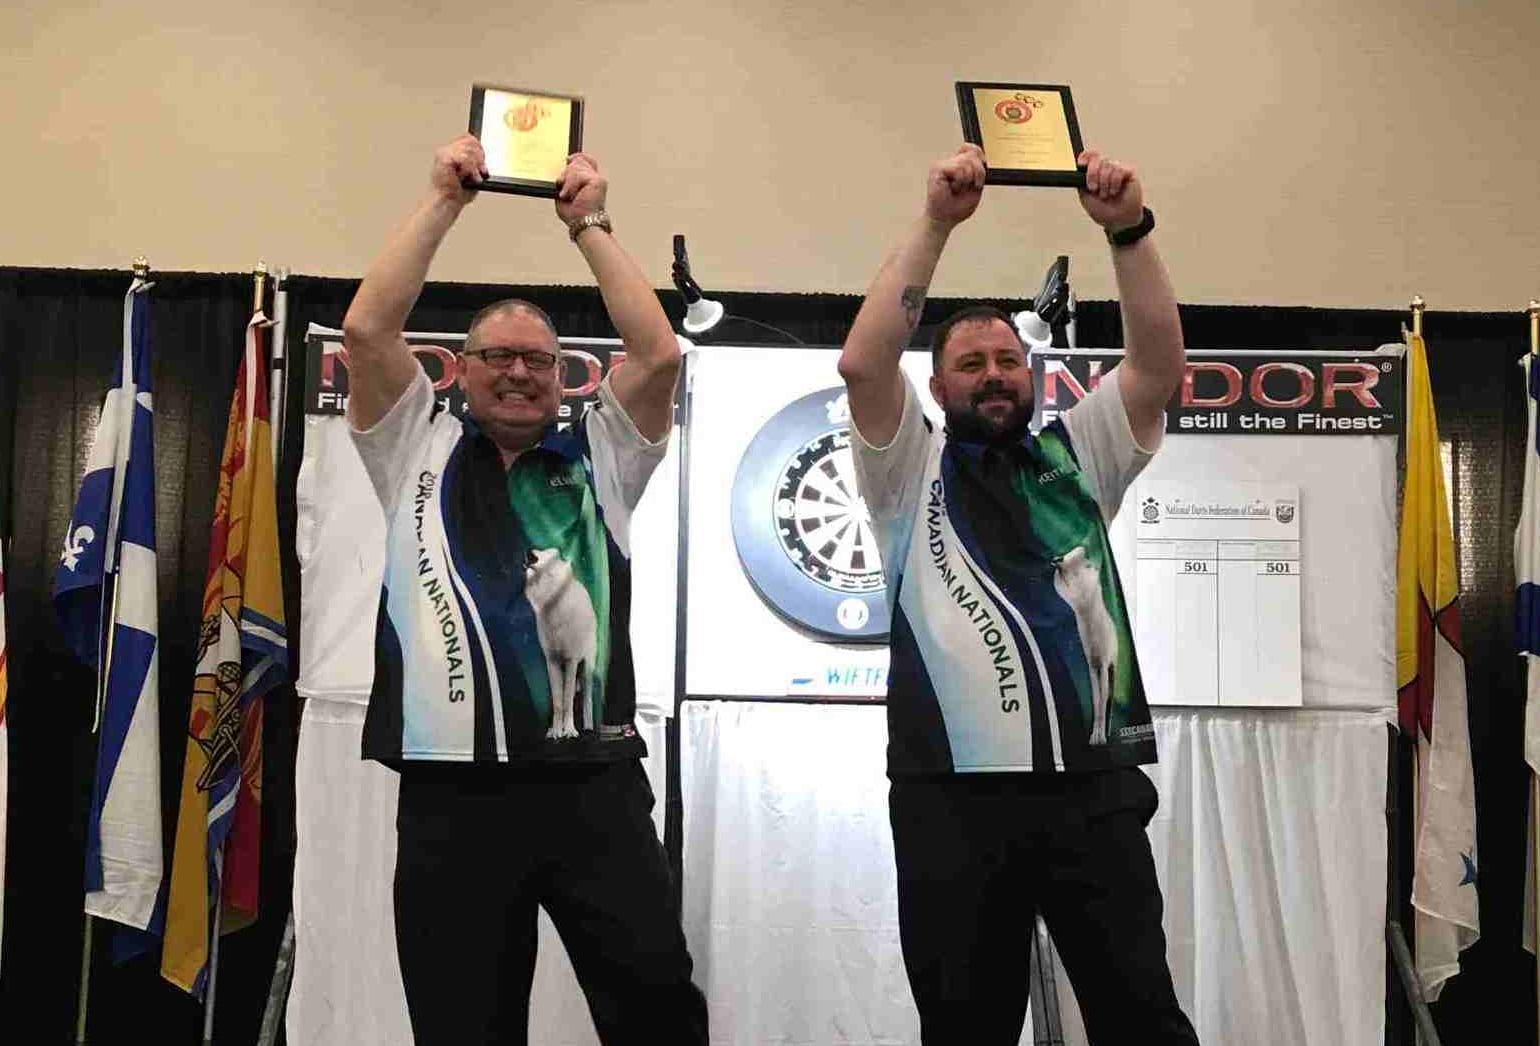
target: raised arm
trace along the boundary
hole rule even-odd
[[[1185,348],[1175,294],[1151,233],[1130,245],[1111,247],[1124,329],[1125,360],[1120,364],[1119,386],[1133,433],[1140,444],[1150,448],[1159,440],[1164,408],[1181,380],[1185,364]],[[1089,216],[1111,234],[1140,224],[1144,215],[1143,187],[1132,167],[1105,158],[1095,151],[1087,151],[1079,160],[1087,166],[1087,189],[1079,195]]]
[[[847,387],[849,402],[856,428],[867,441],[877,446],[889,443],[897,431],[903,409],[903,388],[899,373],[899,359],[918,324],[934,271],[953,228],[974,213],[981,199],[986,169],[980,147],[968,143],[947,159],[932,165],[928,173],[924,213],[911,224],[902,242],[888,255],[875,277],[844,344],[838,367]]]
[[[394,405],[413,379],[417,366],[401,333],[422,288],[435,253],[462,210],[477,194],[464,183],[479,185],[486,175],[484,154],[478,139],[467,134],[435,151],[429,192],[415,207],[371,267],[355,295],[343,322],[344,345],[348,355],[349,391],[348,412],[354,427],[363,431],[373,426]]]
[[[666,435],[671,425],[673,394],[680,364],[679,344],[660,301],[639,266],[606,229],[595,224],[583,229],[577,225],[588,215],[603,215],[608,183],[591,157],[579,152],[571,157],[559,183],[556,212],[569,229],[577,229],[575,242],[594,275],[611,321],[627,351],[624,365],[611,372],[611,389],[643,436],[654,441]]]

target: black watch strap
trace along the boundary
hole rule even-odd
[[[1109,244],[1115,247],[1129,246],[1137,242],[1151,232],[1155,226],[1155,222],[1153,214],[1149,208],[1144,207],[1141,218],[1138,224],[1115,233],[1108,231],[1106,237]]]

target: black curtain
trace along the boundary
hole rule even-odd
[[[1442,441],[1449,442],[1452,484],[1450,491],[1461,581],[1460,603],[1469,693],[1470,727],[1476,793],[1482,940],[1464,954],[1461,974],[1450,983],[1433,1009],[1445,1043],[1475,1040],[1486,1027],[1516,1028],[1500,1036],[1514,1043],[1535,1043],[1535,966],[1520,941],[1529,775],[1522,748],[1525,679],[1514,646],[1513,534],[1521,505],[1527,429],[1526,398],[1518,362],[1527,349],[1527,325],[1521,313],[1501,316],[1428,319],[1429,368]]]
[[[49,598],[52,576],[107,376],[120,346],[125,273],[0,269],[0,417],[0,468],[10,469],[0,488],[0,532],[9,536],[6,565],[12,665],[10,826],[0,1003],[7,1025],[26,1015],[42,1042],[71,1041],[79,969],[84,815],[95,750],[90,725],[93,678],[63,651]],[[1484,933],[1433,1010],[1446,1042],[1463,1041],[1485,1027],[1510,1026],[1507,1041],[1534,1044],[1534,962],[1519,946],[1527,777],[1521,749],[1523,685],[1512,647],[1512,531],[1517,522],[1525,440],[1524,400],[1515,363],[1527,348],[1523,314],[1429,313],[1425,320],[1442,437],[1450,444],[1479,820],[1480,888]],[[161,598],[161,710],[168,867],[215,485],[231,388],[251,304],[250,275],[162,274],[152,292]],[[257,926],[224,939],[216,1035],[219,1042],[254,1041],[288,909],[293,848],[293,761],[298,712],[291,690],[270,697],[264,782],[263,915]],[[1370,348],[1398,339],[1404,312],[1186,305],[1182,311],[1188,347],[1228,349]],[[161,1042],[196,1042],[202,1014],[197,1003],[160,980],[153,957],[113,968],[99,948],[92,989],[90,1041],[107,1042],[147,1033]],[[861,302],[856,295],[720,294],[730,316],[709,340],[742,344],[839,344]],[[595,288],[429,284],[408,324],[415,330],[461,330],[479,306],[506,296],[529,297],[547,309],[561,332],[576,336],[613,336]],[[358,281],[312,277],[289,278],[289,366],[297,387],[303,380],[304,329],[311,321],[338,328]],[[292,664],[298,664],[298,585],[292,553],[293,480],[300,454],[300,395],[290,395],[279,486]],[[1080,344],[1108,348],[1122,344],[1116,303],[1082,302],[1077,326]],[[927,304],[916,344],[959,302],[936,298]],[[1404,1012],[1393,1001],[1387,1041],[1410,1041]],[[673,319],[684,315],[677,294],[662,295]]]

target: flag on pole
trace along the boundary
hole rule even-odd
[[[1524,716],[1524,752],[1531,771],[1531,798],[1535,793],[1533,776],[1540,773],[1540,672],[1536,667],[1540,659],[1540,500],[1540,432],[1537,428],[1537,408],[1540,404],[1540,369],[1531,353],[1519,361],[1525,377],[1528,425],[1521,513],[1514,540],[1516,584],[1515,615],[1515,645],[1527,672],[1527,692]],[[1532,798],[1530,802],[1523,928],[1524,947],[1535,952],[1535,821],[1537,812]]]
[[[159,753],[157,581],[148,283],[136,277],[125,297],[122,353],[108,389],[55,576],[54,604],[68,645],[82,662],[97,669],[96,716],[98,751],[86,836],[85,913],[151,932],[163,875]]]
[[[1537,407],[1540,403],[1540,369],[1533,355],[1527,355],[1520,362],[1525,378],[1528,420],[1523,491],[1519,524],[1515,533],[1516,609],[1516,647],[1529,670],[1525,713],[1524,752],[1533,773],[1540,774],[1540,704],[1536,700],[1540,690],[1540,673],[1533,669],[1540,656],[1540,500],[1540,433],[1537,429]]]
[[[250,924],[257,916],[262,762],[263,697],[287,677],[287,652],[281,585],[265,345],[269,322],[259,310],[247,325],[244,357],[231,401],[215,506],[175,844],[161,972],[165,979],[201,997],[207,984],[210,925],[217,905],[223,904],[222,929],[226,934]]]
[[[1408,423],[1398,568],[1397,611],[1397,673],[1400,727],[1417,741],[1413,900],[1417,968],[1430,1001],[1437,998],[1444,982],[1459,972],[1459,954],[1479,937],[1474,789],[1468,726],[1466,681],[1458,606],[1458,573],[1424,342],[1419,335],[1408,334]]]
[[[8,677],[5,608],[4,596],[5,586],[3,559],[3,540],[0,540],[0,943],[3,943],[3,916],[6,840],[6,828],[8,805],[8,729],[6,716],[8,688]]]

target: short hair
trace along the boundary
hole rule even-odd
[[[933,370],[939,371],[945,346],[955,328],[960,325],[986,323],[999,320],[1020,340],[1013,321],[1009,315],[1000,309],[989,305],[977,304],[965,307],[947,316],[935,330],[931,343],[932,363]]]
[[[508,298],[496,301],[481,308],[473,317],[469,325],[462,350],[472,348],[475,337],[482,324],[498,315],[508,312],[521,312],[533,316],[546,328],[560,350],[560,341],[553,322],[544,310],[532,302],[518,298]]]

